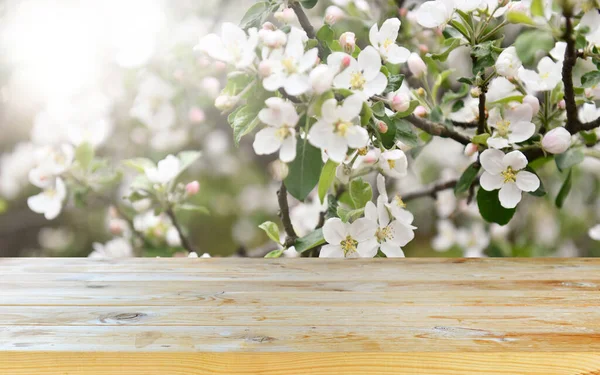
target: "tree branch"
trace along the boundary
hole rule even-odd
[[[424,190],[417,191],[403,195],[402,196],[402,200],[405,202],[416,199],[424,197],[431,197],[435,199],[438,192],[444,190],[454,188],[459,180],[454,179],[446,182],[438,183],[432,185],[423,189]]]
[[[486,103],[486,97],[487,85],[480,86],[481,93],[479,96],[478,110],[478,114],[479,118],[478,119],[477,134],[482,134],[486,132],[486,107],[485,109]]]
[[[293,246],[295,242],[298,237],[293,227],[291,220],[289,211],[289,207],[287,197],[287,190],[284,183],[282,181],[280,188],[277,193],[278,201],[280,209],[279,216],[282,222],[284,229],[286,233],[286,239],[284,245],[286,247]]]
[[[190,252],[197,252],[193,246],[184,234],[182,228],[179,223],[173,210],[172,207],[168,207],[165,212],[166,212],[169,217],[170,218],[173,225],[176,229],[178,233],[183,247]]]
[[[295,1],[290,1],[289,6],[295,13],[298,19],[301,26],[306,33],[309,39],[316,39],[316,34],[315,30],[303,9],[300,3]],[[322,59],[324,55],[324,46],[319,42],[317,46],[319,53],[319,55]]]
[[[466,136],[454,130],[448,128],[442,124],[434,123],[428,120],[420,118],[414,115],[407,116],[405,119],[418,128],[432,135],[437,136],[454,139],[456,141],[464,145],[471,143],[470,139]]]
[[[566,21],[566,26],[564,36],[567,46],[566,46],[562,70],[562,79],[564,86],[564,98],[566,106],[566,111],[567,119],[566,128],[572,135],[580,131],[580,121],[578,120],[573,81],[572,74],[573,68],[576,62],[577,57],[575,49],[575,41],[573,38],[573,27],[571,17],[572,17],[571,10],[567,8],[564,9],[564,14]]]

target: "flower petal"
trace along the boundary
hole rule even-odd
[[[515,171],[521,170],[527,166],[528,160],[522,152],[518,151],[513,151],[506,154],[503,158],[502,162],[504,167],[503,169],[507,167],[511,167]]]
[[[294,134],[284,139],[281,145],[279,156],[279,159],[283,162],[288,163],[294,160],[296,156],[296,148],[297,140]]]
[[[339,114],[340,119],[351,122],[353,120],[358,117],[362,109],[363,104],[363,100],[361,95],[354,94],[345,99],[341,107]]]
[[[360,256],[360,257],[367,258],[373,258],[377,253],[378,247],[379,249],[379,244],[375,238],[371,238],[371,239],[361,242],[358,244],[357,251]]]
[[[530,192],[536,191],[540,185],[540,181],[538,177],[534,174],[530,172],[526,171],[520,171],[516,176],[516,184],[519,189],[523,191]]]
[[[326,221],[323,227],[323,235],[325,240],[330,244],[338,244],[346,238],[348,234],[347,224],[343,223],[341,219],[337,218],[331,218]]]
[[[382,93],[385,89],[387,85],[387,78],[382,72],[378,72],[373,79],[367,81],[364,87],[363,92],[364,96],[368,98],[372,97],[373,95],[377,95]]]
[[[381,244],[380,249],[388,258],[401,257],[405,257],[405,255],[401,247],[390,244],[386,242],[385,242]]]
[[[388,47],[386,59],[388,63],[394,64],[405,63],[408,59],[411,53],[408,49],[403,47],[393,44]]]
[[[264,155],[271,154],[277,151],[281,146],[281,140],[276,135],[277,129],[273,127],[266,127],[258,132],[255,137],[253,144],[254,151],[258,155]]]
[[[368,142],[369,138],[367,130],[360,126],[356,125],[350,127],[346,133],[346,137],[348,145],[352,148],[361,148],[366,146]]]
[[[324,245],[321,249],[319,255],[319,257],[324,258],[344,258],[344,253],[340,245]]]
[[[349,233],[352,238],[358,242],[362,242],[375,236],[375,233],[377,229],[377,224],[372,221],[365,218],[360,218],[353,222],[350,226]]]
[[[480,186],[485,190],[490,191],[500,189],[504,183],[504,178],[500,174],[494,175],[491,174],[486,171],[484,171],[480,179]]]
[[[522,196],[521,195],[521,191],[514,182],[508,182],[503,185],[499,192],[499,198],[500,202],[503,207],[508,209],[515,208],[520,201]]]
[[[484,169],[491,174],[500,174],[505,168],[503,163],[503,159],[505,155],[502,151],[494,149],[487,149],[482,152],[480,157],[480,161]]]
[[[397,220],[390,224],[390,227],[393,233],[393,238],[387,241],[392,244],[400,246],[404,246],[414,239],[415,235],[412,228]]]
[[[308,91],[311,87],[310,83],[309,76],[305,74],[293,74],[285,80],[284,87],[285,90],[289,95],[296,96],[300,95]]]
[[[358,57],[358,64],[361,70],[363,71],[363,75],[367,82],[368,82],[374,79],[380,71],[381,67],[381,59],[379,54],[375,48],[371,46],[367,46],[363,51],[361,51]]]

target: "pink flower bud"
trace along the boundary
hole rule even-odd
[[[193,107],[189,110],[188,114],[188,118],[191,123],[202,123],[205,119],[205,115],[204,111],[200,108],[197,107]]]
[[[218,72],[225,71],[227,68],[227,64],[221,61],[215,61],[213,67],[214,65],[214,69]]]
[[[566,108],[566,103],[564,99],[560,100],[557,104],[558,108],[562,110],[565,110]]]
[[[422,117],[422,118],[426,116],[427,115],[427,111],[425,107],[421,106],[417,106],[414,111],[413,114],[418,117]]]
[[[340,8],[336,6],[330,6],[326,9],[325,16],[325,23],[332,25],[342,19],[345,15],[344,11]]]
[[[238,98],[236,97],[224,95],[220,95],[215,99],[215,103],[214,104],[216,108],[222,111],[226,111],[230,110],[234,108],[238,101]]]
[[[296,18],[296,16],[294,12],[291,8],[286,8],[281,11],[275,13],[274,16],[277,20],[283,23],[287,24],[293,22]]]
[[[191,196],[192,195],[194,195],[198,193],[200,187],[199,182],[195,180],[195,181],[190,182],[186,185],[185,189],[187,194]]]
[[[398,13],[400,17],[406,17],[406,15],[407,15],[409,11],[408,8],[400,8],[399,10],[398,8]]]
[[[259,63],[258,70],[260,76],[264,78],[265,77],[270,76],[272,72],[272,65],[271,61],[267,60],[264,60]]]
[[[403,93],[399,93],[392,98],[391,106],[394,111],[399,112],[405,112],[410,106],[410,97],[406,94]]]
[[[427,69],[427,67],[425,63],[418,54],[414,53],[411,53],[407,61],[410,72],[417,77],[421,77],[422,76],[426,73]]]
[[[589,88],[589,87],[584,89],[584,93],[587,99],[588,98],[592,98],[594,96],[593,92],[593,88]]]
[[[345,68],[349,66],[351,62],[351,57],[347,55],[342,58],[342,67]]]
[[[388,129],[388,125],[383,121],[379,121],[377,125],[380,132],[380,133],[384,134],[387,133]]]
[[[109,230],[111,234],[116,235],[120,235],[123,233],[124,229],[124,228],[121,221],[119,220],[111,220],[109,224]]]
[[[532,95],[528,94],[523,99],[523,103],[528,105],[532,108],[532,112],[534,116],[538,113],[540,108],[540,104],[538,98]]]
[[[429,52],[429,49],[427,45],[421,44],[417,47],[419,48],[419,52],[425,54]]]
[[[355,34],[351,32],[345,32],[339,37],[339,42],[342,47],[349,54],[353,52],[355,48],[356,43]]]
[[[270,30],[272,31],[277,29],[275,25],[273,23],[266,21],[268,22],[263,23],[262,27],[261,28],[265,30]]]
[[[544,136],[541,143],[544,150],[550,153],[555,154],[559,154],[565,152],[570,147],[571,143],[571,134],[563,127],[559,127],[549,131]]]
[[[478,150],[478,146],[477,145],[473,143],[470,143],[465,146],[464,153],[465,156],[470,157],[474,155]]]

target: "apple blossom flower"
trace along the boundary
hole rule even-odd
[[[144,170],[146,176],[151,182],[161,184],[166,184],[170,182],[177,177],[180,172],[180,160],[176,157],[172,155],[168,155],[165,159],[162,160],[157,163],[157,167],[148,168]]]
[[[598,224],[593,227],[589,229],[588,233],[589,237],[595,240],[600,241],[600,224]]]
[[[48,187],[54,184],[54,178],[67,170],[73,163],[75,152],[74,148],[68,144],[63,144],[57,147],[47,146],[40,149],[35,157],[36,160],[40,160],[40,163],[34,168],[30,170],[28,176],[31,183],[36,186],[42,188]]]
[[[32,211],[36,213],[43,214],[47,220],[52,220],[58,216],[62,209],[62,205],[67,195],[66,187],[63,181],[60,177],[57,177],[52,185],[47,187],[40,193],[27,199],[27,204]]]
[[[190,122],[195,124],[204,122],[206,118],[205,112],[200,108],[193,106],[188,112],[188,119]]]
[[[590,122],[596,120],[599,116],[600,118],[600,108],[597,108],[595,104],[593,103],[584,103],[580,108],[578,112],[578,117],[581,122],[584,123]]]
[[[490,245],[490,236],[483,226],[483,224],[478,222],[473,224],[468,228],[459,228],[456,239],[459,246],[463,248],[464,253],[464,257],[472,258],[475,257],[484,257],[484,250]]]
[[[173,247],[177,247],[181,246],[181,238],[178,231],[174,226],[170,226],[167,230],[165,234],[165,240],[168,246]]]
[[[275,50],[269,55],[268,60],[272,61],[272,73],[263,80],[263,87],[269,91],[275,91],[282,87],[287,94],[295,96],[307,92],[310,88],[308,72],[318,61],[318,51],[316,47],[304,52],[304,43],[307,37],[305,32],[293,26],[288,36],[287,43],[283,51]]]
[[[330,67],[339,67],[344,60],[349,60],[349,65],[344,69],[334,78],[333,85],[337,88],[344,88],[352,90],[353,92],[362,96],[364,101],[374,95],[381,94],[385,89],[387,85],[387,79],[385,75],[380,72],[381,66],[381,59],[376,49],[371,46],[367,46],[359,55],[357,60],[342,52],[335,52],[329,55],[327,62]]]
[[[495,77],[490,83],[487,94],[487,102],[491,103],[499,101],[503,99],[515,96],[522,96],[522,94],[516,89],[515,85],[510,82],[507,78],[503,77]]]
[[[308,139],[311,144],[318,148],[325,149],[330,159],[340,164],[345,159],[348,148],[361,148],[366,146],[369,140],[368,132],[358,124],[358,116],[362,108],[363,100],[361,96],[355,94],[345,99],[342,105],[338,105],[337,99],[329,99],[324,102],[321,109],[322,115],[309,131]]]
[[[262,29],[258,31],[259,39],[263,43],[263,53],[267,53],[269,49],[275,49],[282,48],[286,44],[287,40],[287,34],[279,29],[274,29],[264,28],[264,24]],[[268,50],[264,50],[265,46]]]
[[[345,12],[340,8],[337,6],[333,5],[326,8],[324,20],[326,24],[331,25],[335,24],[337,22],[345,17]]]
[[[275,11],[274,17],[279,21],[287,24],[292,22],[297,19],[296,18],[295,12],[290,8],[284,8],[283,10],[276,12]]]
[[[465,146],[464,153],[465,156],[470,157],[474,155],[478,150],[478,145],[473,143],[470,143]]]
[[[406,62],[410,55],[410,51],[403,47],[397,45],[396,42],[401,22],[398,18],[391,18],[384,21],[380,30],[376,22],[369,30],[369,38],[370,42],[377,50],[383,60],[392,64],[397,64]]]
[[[445,219],[443,220],[438,220],[436,224],[437,234],[433,237],[431,242],[431,246],[435,251],[439,252],[443,252],[448,250],[457,243],[458,231],[454,224],[449,220]]]
[[[312,89],[315,94],[320,95],[326,91],[331,89],[333,82],[335,76],[339,70],[339,68],[334,68],[329,66],[325,64],[320,64],[311,71],[309,75],[309,81]]]
[[[556,60],[562,62],[564,59],[565,52],[567,47],[567,43],[566,42],[558,41],[555,45],[549,52],[550,56]]]
[[[521,191],[532,192],[538,189],[540,185],[539,179],[535,174],[523,170],[527,165],[527,159],[523,153],[519,151],[513,151],[506,154],[500,150],[494,149],[487,149],[481,153],[480,161],[484,171],[480,179],[480,186],[485,190],[490,191],[500,189],[499,194],[499,199],[502,206],[506,208],[514,208],[521,201]]]
[[[558,127],[553,129],[546,133],[542,139],[541,143],[544,150],[550,153],[555,154],[560,154],[568,150],[571,144],[571,135],[568,130],[563,127]]]
[[[421,4],[421,5],[416,11],[415,17],[417,22],[422,26],[426,28],[436,28],[444,25],[451,19],[454,12],[454,7],[453,0],[436,0],[434,1],[427,1]]]
[[[422,59],[418,54],[413,52],[414,53],[411,53],[407,60],[409,69],[412,74],[418,78],[422,77],[427,71],[427,67],[425,63]]]
[[[427,116],[427,110],[424,106],[418,105],[413,112],[414,115],[418,117],[422,117],[422,118]]]
[[[377,177],[377,186],[379,194],[378,199],[382,199],[385,205],[395,219],[401,221],[403,224],[413,230],[417,228],[411,225],[414,220],[414,217],[412,213],[406,209],[406,204],[404,203],[399,195],[394,196],[390,202],[388,196],[386,189],[385,182],[385,177],[380,174]]]
[[[535,125],[531,122],[532,116],[532,111],[530,106],[526,104],[521,104],[513,108],[506,109],[503,117],[498,108],[493,108],[490,112],[488,122],[494,130],[492,134],[487,140],[488,147],[499,149],[507,147],[511,144],[522,142],[530,138],[535,132]]]
[[[265,102],[268,108],[263,108],[258,115],[259,119],[268,126],[261,130],[256,134],[253,146],[254,150],[258,155],[271,154],[279,150],[279,157],[282,162],[291,162],[296,157],[296,132],[295,127],[299,119],[299,117],[293,104],[290,102],[277,97],[270,97]]]
[[[455,112],[450,113],[448,117],[453,121],[469,123],[477,121],[479,112],[478,111],[479,100],[477,98],[469,97],[464,100],[464,104],[462,108]]]
[[[371,220],[364,218],[357,219],[352,223],[344,223],[340,218],[331,218],[326,221],[323,227],[323,234],[325,241],[329,244],[322,246],[319,257],[347,258],[366,257],[373,258],[377,253],[378,243],[375,235],[378,228],[376,223]]]
[[[407,168],[408,164],[406,156],[402,150],[395,149],[397,150],[388,150],[381,153],[378,162],[383,174],[390,177],[396,178],[400,178],[406,176],[407,172]]]
[[[530,94],[529,94],[523,97],[523,104],[525,104],[529,105],[532,109],[532,115],[535,116],[539,111],[540,107],[540,103],[538,98]]]
[[[238,69],[244,69],[251,65],[256,57],[255,49],[258,44],[258,33],[256,28],[250,28],[247,35],[245,31],[235,24],[225,21],[222,25],[220,37],[215,34],[209,34],[203,37],[195,48],[193,49],[203,51],[213,58],[234,66]]]
[[[546,56],[540,60],[537,66],[537,71],[529,70],[522,67],[519,70],[519,77],[525,84],[530,91],[548,91],[553,89],[562,80],[562,62],[553,62],[551,58]]]
[[[356,43],[356,38],[354,33],[352,32],[345,32],[343,33],[342,33],[339,39],[339,43],[346,53],[350,54],[354,51]]]
[[[214,105],[216,108],[222,111],[228,111],[232,109],[236,106],[239,101],[239,98],[234,96],[224,95],[219,95],[215,100]]]
[[[92,244],[94,250],[87,256],[93,259],[116,258],[125,258],[134,256],[133,249],[129,241],[123,238],[115,238],[104,244],[98,243],[97,242]]]
[[[517,54],[515,46],[510,46],[502,51],[498,57],[495,63],[495,67],[498,74],[505,77],[510,78],[517,77],[519,69],[522,65],[522,63],[519,58]]]

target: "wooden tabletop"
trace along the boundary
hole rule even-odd
[[[556,374],[599,375],[600,351],[600,259],[383,259],[361,260],[303,259],[121,259],[117,260],[0,258],[0,374],[286,374]]]

